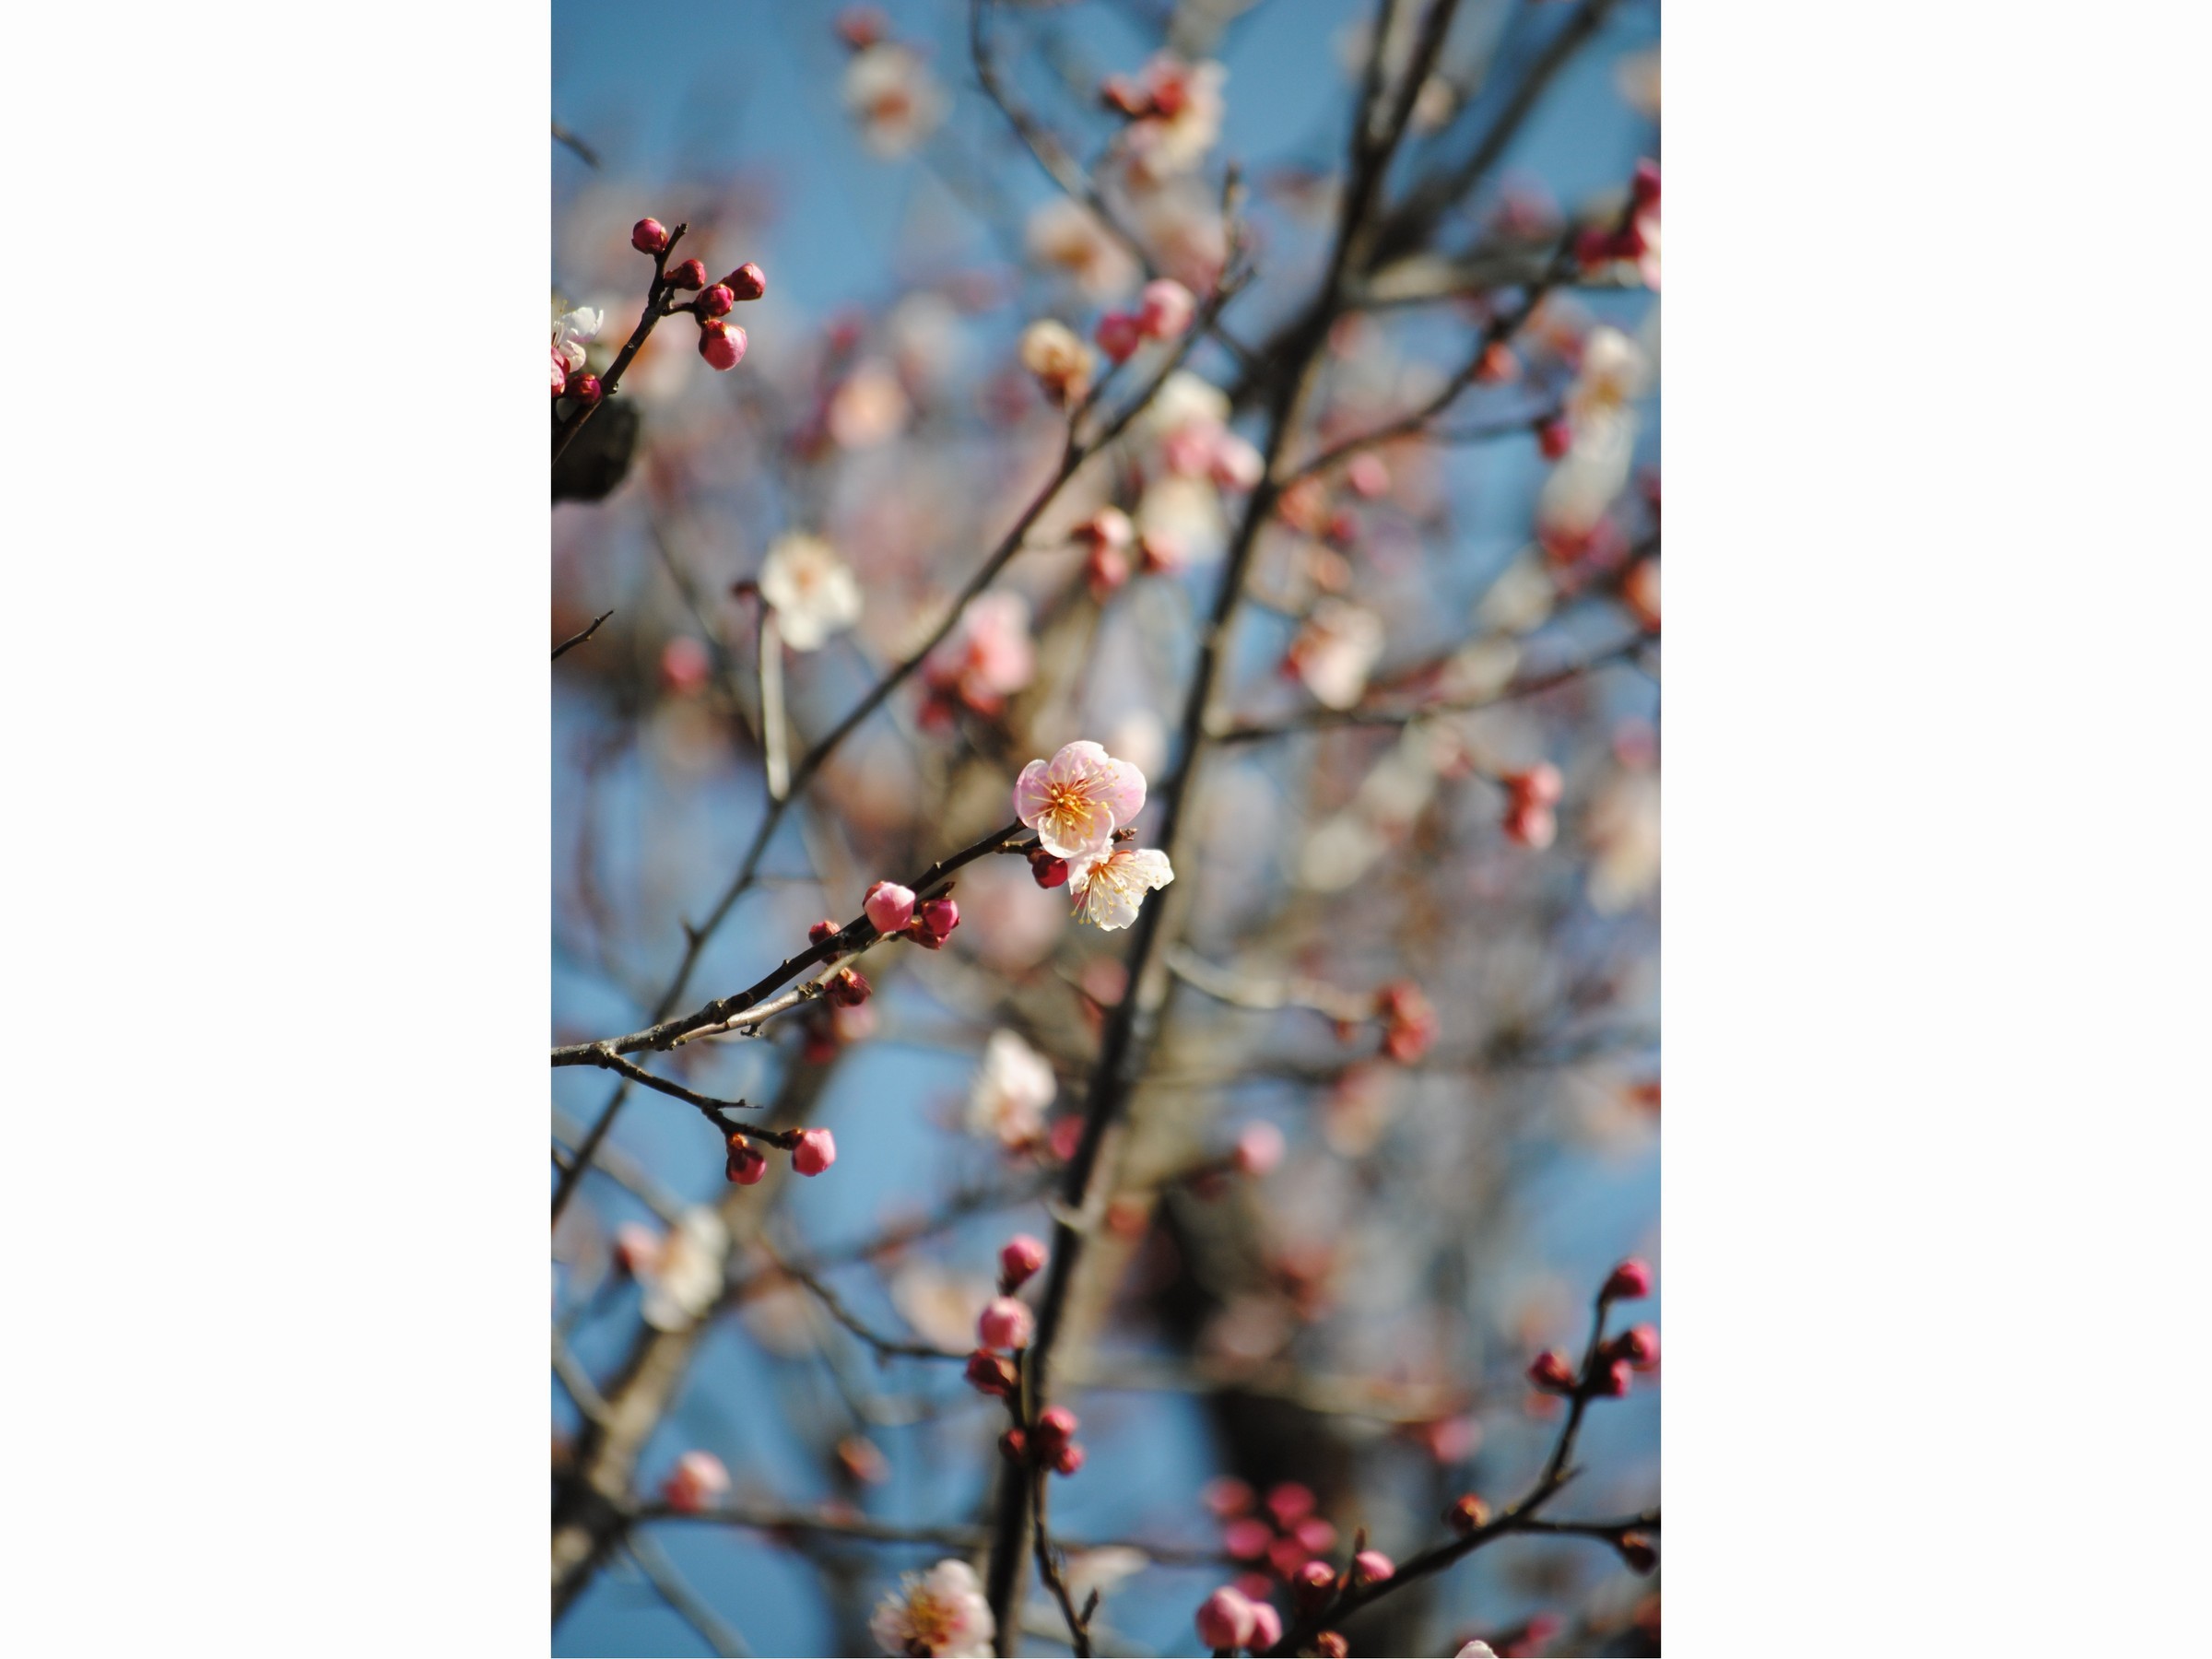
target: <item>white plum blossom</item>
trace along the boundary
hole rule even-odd
[[[794,650],[803,652],[817,650],[832,635],[857,622],[863,607],[862,592],[853,572],[826,540],[806,533],[789,533],[771,543],[758,580],[762,597],[776,611],[782,640]]]
[[[1143,270],[1092,209],[1065,196],[1054,196],[1031,214],[1025,229],[1025,241],[1032,258],[1068,276],[1088,300],[1100,303],[1117,299],[1135,288]]]
[[[1056,1096],[1057,1079],[1050,1063],[1011,1030],[994,1030],[985,1046],[982,1067],[976,1077],[967,1111],[967,1127],[978,1135],[994,1135],[1006,1147],[1018,1147],[1035,1141],[1043,1132],[1043,1111]]]
[[[995,1629],[992,1612],[974,1571],[964,1561],[947,1559],[925,1574],[904,1574],[898,1589],[888,1594],[872,1615],[870,1630],[885,1653],[983,1657],[992,1653]]]
[[[658,1262],[645,1286],[641,1313],[646,1324],[663,1332],[681,1332],[703,1315],[721,1296],[730,1240],[726,1229],[713,1209],[700,1206],[687,1211],[665,1240]]]
[[[848,65],[843,85],[844,102],[860,124],[862,141],[873,155],[892,160],[909,153],[932,134],[946,114],[947,99],[918,53],[897,41],[879,41],[858,53]]]
[[[582,368],[585,362],[585,345],[595,338],[604,322],[604,312],[596,308],[580,307],[553,315],[551,331],[551,390],[558,392],[562,388],[569,374]]]
[[[1070,861],[1069,889],[1075,900],[1075,916],[1105,931],[1115,931],[1135,922],[1147,891],[1163,888],[1174,879],[1168,854],[1159,850],[1120,847],[1101,856],[1090,855]]]
[[[1186,63],[1164,53],[1152,58],[1141,79],[1158,112],[1134,122],[1124,138],[1133,183],[1156,182],[1196,169],[1219,137],[1225,108],[1222,88],[1228,76],[1225,66],[1217,62]]]
[[[1318,700],[1331,709],[1348,709],[1359,700],[1366,688],[1370,675],[1383,648],[1386,634],[1382,618],[1367,607],[1329,595],[1317,600],[1288,652],[1288,662]]]
[[[1100,854],[1111,847],[1115,831],[1130,823],[1145,805],[1147,785],[1144,774],[1131,763],[1114,759],[1097,742],[1079,740],[1064,746],[1050,760],[1033,759],[1023,769],[1015,785],[1014,803],[1019,821],[1036,831],[1044,852],[1065,860]]]

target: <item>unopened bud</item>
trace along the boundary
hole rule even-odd
[[[749,301],[760,299],[765,293],[765,276],[758,263],[747,262],[722,280],[738,301]]]
[[[982,1394],[1003,1397],[1011,1394],[1018,1383],[1018,1374],[1011,1361],[1003,1356],[980,1348],[970,1356],[963,1374],[969,1384]]]
[[[1455,1533],[1465,1535],[1477,1532],[1488,1524],[1490,1514],[1489,1507],[1482,1499],[1471,1493],[1461,1496],[1445,1513],[1444,1520]]]
[[[631,244],[636,250],[648,254],[656,254],[664,251],[669,244],[669,232],[656,218],[645,218],[636,222],[631,234]]]
[[[718,283],[706,288],[696,303],[701,316],[719,317],[732,310],[735,301],[734,292],[725,285]]]
[[[665,279],[669,287],[681,289],[700,289],[707,284],[707,274],[702,262],[696,258],[690,258],[665,273]]]

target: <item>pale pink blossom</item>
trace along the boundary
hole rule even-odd
[[[1020,594],[1002,591],[983,594],[968,603],[953,630],[924,664],[924,679],[934,689],[987,715],[997,712],[1006,698],[1026,688],[1036,673],[1030,606]]]
[[[980,1345],[987,1349],[1010,1350],[1027,1347],[1035,1333],[1034,1315],[1026,1304],[1010,1296],[1000,1296],[986,1306],[977,1322]]]
[[[936,128],[947,111],[947,99],[917,53],[900,42],[875,42],[854,55],[847,68],[842,89],[846,107],[859,124],[864,145],[879,159],[895,159],[911,152]]]
[[[1088,855],[1070,860],[1069,890],[1074,897],[1077,918],[1111,932],[1126,926],[1135,920],[1147,891],[1163,888],[1174,879],[1168,854],[1159,850],[1118,847],[1105,856]]]
[[[1195,312],[1196,300],[1189,288],[1180,282],[1165,276],[1147,283],[1142,291],[1137,320],[1143,333],[1153,339],[1166,341],[1180,337],[1190,326]]]
[[[559,392],[570,373],[582,368],[585,362],[585,346],[596,337],[604,320],[604,312],[596,308],[581,307],[555,314],[552,322],[551,343],[551,391]]]
[[[1145,805],[1147,785],[1144,774],[1132,764],[1114,759],[1098,743],[1080,739],[1063,747],[1050,760],[1033,759],[1020,772],[1014,790],[1014,806],[1020,822],[1036,831],[1046,853],[1073,861],[1080,856],[1100,854],[1111,847],[1115,831],[1130,823]]]
[[[831,440],[846,450],[870,448],[896,435],[906,424],[912,414],[912,404],[894,367],[881,359],[866,359],[855,365],[830,397],[824,422]]]
[[[694,1512],[711,1506],[728,1491],[731,1480],[723,1463],[712,1453],[694,1449],[682,1454],[663,1485],[663,1498],[671,1507],[686,1512]]]
[[[1322,704],[1337,710],[1352,707],[1364,694],[1370,676],[1384,647],[1385,632],[1382,618],[1366,607],[1332,596],[1318,599],[1288,650],[1287,663]]]
[[[1043,1133],[1043,1111],[1056,1096],[1057,1080],[1050,1063],[1013,1031],[1003,1030],[994,1032],[986,1044],[982,1069],[975,1081],[967,1113],[968,1127],[977,1134],[995,1135],[1005,1147],[1015,1147],[1030,1144]]]
[[[667,1332],[682,1331],[705,1313],[721,1296],[730,1242],[726,1229],[713,1209],[700,1206],[686,1212],[663,1241],[659,1260],[646,1284],[641,1316],[653,1329]]]
[[[1030,215],[1024,236],[1032,257],[1067,275],[1088,300],[1103,301],[1119,298],[1135,286],[1142,268],[1091,209],[1064,196],[1055,196]]]
[[[758,579],[761,596],[776,612],[781,637],[794,651],[807,652],[819,648],[830,636],[856,623],[863,608],[862,591],[853,572],[828,541],[811,534],[791,533],[778,537],[770,547]]]
[[[881,935],[889,935],[904,931],[913,914],[916,897],[912,889],[893,882],[879,880],[871,887],[864,900],[864,913]]]
[[[870,1630],[885,1654],[921,1654],[981,1659],[993,1653],[995,1629],[991,1608],[974,1571],[964,1561],[947,1559],[925,1574],[905,1574],[899,1588],[886,1596],[871,1618]]]

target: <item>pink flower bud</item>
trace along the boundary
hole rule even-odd
[[[1072,1477],[1079,1471],[1087,1458],[1083,1446],[1070,1442],[1059,1447],[1050,1454],[1051,1465],[1056,1473],[1064,1477]]]
[[[969,1384],[982,1394],[1004,1397],[1012,1394],[1019,1382],[1014,1365],[1003,1356],[981,1348],[969,1357],[963,1374]]]
[[[1571,447],[1573,437],[1571,426],[1565,419],[1554,419],[1542,423],[1537,429],[1538,449],[1545,459],[1554,461],[1563,458]]]
[[[1309,1488],[1295,1482],[1283,1482],[1271,1488],[1265,1500],[1265,1507],[1280,1525],[1289,1526],[1316,1510],[1316,1500]]]
[[[684,1512],[695,1512],[711,1506],[728,1490],[730,1481],[725,1468],[714,1454],[694,1449],[682,1454],[662,1486],[663,1498],[671,1507]]]
[[[1281,1131],[1271,1123],[1261,1121],[1247,1124],[1239,1134],[1233,1156],[1236,1168],[1243,1174],[1255,1177],[1264,1175],[1279,1164],[1284,1154],[1285,1143]]]
[[[1119,312],[1108,312],[1100,318],[1094,331],[1094,336],[1100,349],[1109,359],[1116,363],[1124,361],[1135,353],[1145,337],[1137,317],[1130,313]]]
[[[1577,263],[1585,267],[1605,264],[1610,260],[1612,239],[1608,229],[1601,226],[1589,226],[1580,230],[1576,236],[1575,252]]]
[[[1316,1514],[1300,1520],[1293,1529],[1292,1536],[1307,1554],[1316,1556],[1326,1554],[1337,1541],[1337,1531],[1330,1522]]]
[[[1355,456],[1347,467],[1346,483],[1358,496],[1371,500],[1381,496],[1389,488],[1390,477],[1387,466],[1379,456],[1369,451]]]
[[[822,945],[837,935],[841,931],[841,924],[833,920],[825,918],[811,925],[808,931],[809,943],[818,946]]]
[[[1000,1253],[1002,1291],[1011,1293],[1043,1267],[1047,1260],[1047,1251],[1042,1242],[1030,1235],[1021,1234],[1009,1240]]]
[[[865,1003],[872,993],[870,982],[855,969],[848,968],[841,970],[828,982],[825,994],[829,1001],[838,1006],[855,1007]]]
[[[630,241],[634,249],[648,254],[657,254],[668,246],[669,233],[660,222],[651,218],[640,219],[633,227]]]
[[[979,1337],[982,1346],[987,1348],[1011,1350],[1026,1347],[1034,1335],[1034,1315],[1025,1304],[1010,1297],[1001,1296],[988,1304],[979,1318]]]
[[[1506,780],[1508,788],[1516,797],[1547,806],[1558,805],[1563,795],[1563,779],[1558,768],[1549,762],[1541,762],[1523,772],[1509,775]]]
[[[1041,848],[1030,855],[1030,864],[1033,877],[1038,886],[1049,889],[1065,886],[1070,877],[1070,866],[1065,860],[1043,853]]]
[[[1209,1512],[1224,1520],[1249,1512],[1254,1500],[1254,1494],[1249,1484],[1233,1477],[1218,1477],[1210,1480],[1201,1488],[1200,1500]]]
[[[707,276],[703,262],[692,257],[665,272],[665,280],[670,287],[680,289],[699,289],[706,285]]]
[[[1271,1604],[1263,1600],[1253,1603],[1253,1629],[1247,1644],[1253,1653],[1263,1652],[1279,1643],[1282,1638],[1282,1627],[1279,1614]]]
[[[1253,1634],[1255,1621],[1253,1605],[1235,1588],[1225,1586],[1216,1591],[1199,1606],[1195,1618],[1196,1630],[1203,1644],[1212,1649],[1234,1649],[1248,1645]]]
[[[871,886],[864,900],[864,913],[879,933],[887,936],[902,932],[912,919],[916,897],[911,888],[887,880],[879,880]]]
[[[1395,1574],[1394,1561],[1378,1550],[1367,1549],[1355,1556],[1351,1570],[1352,1581],[1359,1586],[1365,1587],[1386,1581]]]
[[[1628,1258],[1617,1265],[1604,1285],[1601,1295],[1605,1300],[1642,1299],[1648,1296],[1652,1288],[1653,1274],[1649,1265],[1639,1258]]]
[[[1571,1392],[1575,1385],[1574,1372],[1564,1356],[1552,1348],[1540,1353],[1531,1364],[1526,1374],[1538,1388],[1557,1392]]]
[[[1646,1323],[1635,1325],[1617,1339],[1614,1346],[1617,1357],[1625,1359],[1635,1371],[1650,1371],[1657,1366],[1660,1351],[1659,1334],[1655,1325]]]
[[[1222,1539],[1224,1550],[1234,1559],[1241,1560],[1258,1559],[1265,1555],[1276,1537],[1268,1524],[1255,1517],[1247,1515],[1231,1519],[1223,1529]]]
[[[939,942],[945,940],[959,924],[959,912],[957,901],[947,897],[930,900],[920,905],[918,912],[919,918],[925,928]]]
[[[598,377],[587,371],[579,371],[570,375],[563,388],[562,395],[588,407],[599,401],[602,395],[602,384]]]
[[[832,1133],[826,1129],[807,1129],[801,1132],[792,1152],[793,1167],[799,1175],[811,1177],[825,1172],[836,1160],[836,1149]]]
[[[1502,821],[1502,829],[1509,839],[1521,844],[1538,849],[1548,847],[1557,837],[1557,818],[1551,808],[1533,802],[1518,801],[1510,806]]]
[[[697,302],[700,315],[711,318],[724,315],[733,308],[735,301],[734,292],[725,285],[717,283],[705,288]]]
[[[1176,280],[1162,277],[1147,283],[1142,290],[1137,324],[1146,336],[1163,341],[1178,338],[1191,326],[1197,304],[1190,289]]]
[[[1055,1406],[1047,1408],[1039,1415],[1035,1427],[1035,1433],[1040,1449],[1049,1455],[1059,1448],[1071,1443],[1079,1426],[1079,1418],[1066,1406]]]
[[[1309,1561],[1289,1577],[1292,1602],[1304,1611],[1311,1612],[1324,1606],[1335,1593],[1336,1572],[1326,1561],[1316,1559]]]
[[[765,1156],[741,1135],[734,1134],[728,1138],[725,1166],[725,1177],[729,1182],[745,1185],[756,1184],[763,1178],[767,1165]]]
[[[737,301],[749,301],[760,299],[765,293],[765,276],[758,263],[747,262],[724,279],[724,285],[730,288]]]
[[[744,358],[747,343],[746,332],[741,326],[727,324],[718,320],[709,320],[701,324],[700,338],[700,353],[717,371],[724,371],[736,366]]]
[[[1603,1397],[1623,1397],[1629,1393],[1631,1385],[1631,1369],[1626,1359],[1613,1361],[1603,1368],[1598,1373],[1594,1387],[1595,1394]]]

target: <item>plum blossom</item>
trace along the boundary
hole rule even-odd
[[[1285,665],[1300,677],[1319,702],[1332,709],[1350,709],[1364,694],[1370,675],[1384,646],[1385,631],[1382,618],[1373,611],[1345,600],[1324,596],[1315,603],[1301,630],[1291,643]]]
[[[955,628],[926,660],[923,671],[925,683],[939,698],[962,704],[983,716],[994,715],[1004,707],[1005,700],[1027,687],[1035,674],[1035,654],[1029,602],[1019,594],[1002,591],[982,594],[967,604]]]
[[[581,307],[555,314],[552,323],[551,344],[551,391],[557,394],[561,391],[570,373],[582,369],[585,362],[584,346],[594,339],[603,324],[604,312],[596,308]]]
[[[1055,196],[1031,214],[1025,230],[1026,246],[1033,258],[1065,274],[1088,300],[1100,302],[1119,298],[1135,287],[1142,273],[1140,266],[1092,210],[1066,197]]]
[[[899,159],[918,147],[937,127],[947,109],[945,95],[916,52],[897,41],[877,41],[858,52],[848,65],[843,84],[843,97],[848,110],[859,123],[863,143],[874,156],[886,159]]]
[[[664,1241],[659,1260],[646,1286],[641,1312],[644,1322],[658,1331],[683,1331],[710,1309],[722,1292],[729,1239],[726,1229],[712,1208],[699,1206],[687,1211]]]
[[[976,1079],[967,1112],[967,1125],[975,1134],[994,1135],[1006,1146],[1012,1148],[1032,1143],[1043,1131],[1043,1111],[1056,1096],[1057,1081],[1050,1063],[1013,1031],[1004,1030],[994,1032],[985,1046],[982,1067]]]
[[[1168,855],[1159,850],[1120,847],[1102,856],[1088,855],[1070,860],[1069,891],[1074,895],[1076,917],[1109,932],[1125,927],[1136,918],[1146,892],[1168,886],[1174,878]]]
[[[992,1612],[974,1571],[963,1560],[947,1559],[924,1574],[904,1574],[899,1588],[887,1595],[872,1615],[870,1630],[885,1653],[972,1657],[980,1659],[992,1653],[995,1630]]]
[[[1228,70],[1218,62],[1187,63],[1163,53],[1147,63],[1140,80],[1141,94],[1150,109],[1126,130],[1124,144],[1133,182],[1150,183],[1195,170],[1219,137],[1224,112],[1223,88]]]
[[[1079,402],[1088,391],[1097,364],[1096,355],[1067,325],[1048,318],[1031,324],[1020,337],[1019,359],[1054,403],[1064,407]]]
[[[807,652],[818,649],[832,635],[853,625],[860,618],[863,601],[857,579],[828,541],[808,533],[790,533],[777,538],[769,548],[759,580],[761,595],[776,612],[782,639],[794,651]]]
[[[1145,775],[1131,763],[1114,759],[1097,742],[1080,740],[1065,745],[1050,760],[1033,759],[1020,772],[1014,790],[1014,806],[1020,822],[1037,832],[1041,846],[1052,855],[1071,860],[1100,854],[1111,847],[1115,831],[1126,826],[1145,806],[1147,786]]]

